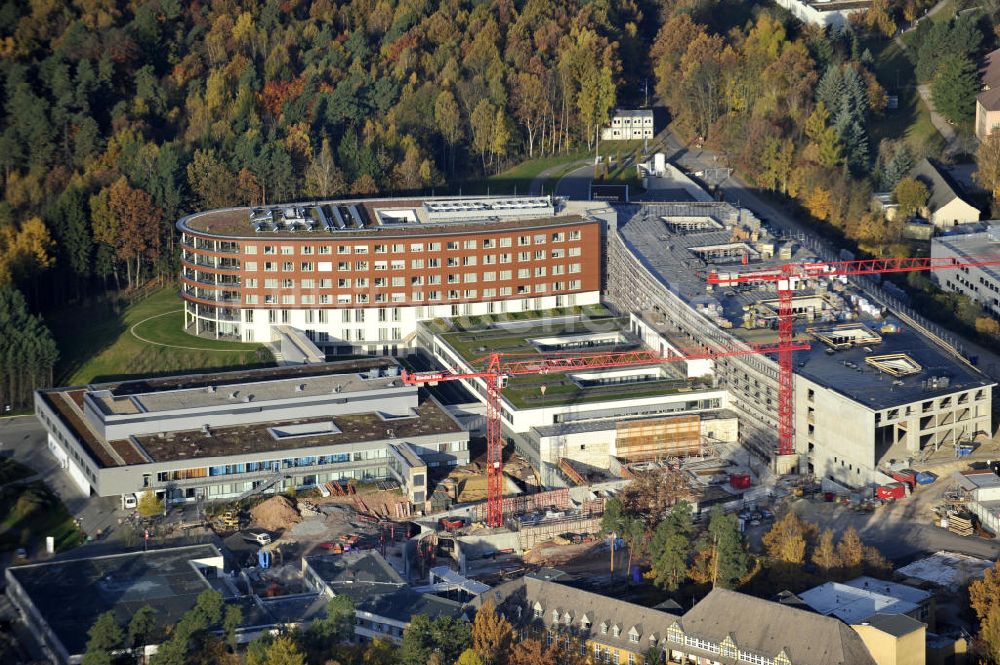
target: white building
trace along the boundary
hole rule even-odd
[[[633,110],[617,109],[613,111],[609,125],[602,128],[601,141],[646,139],[651,138],[655,135],[653,110]]]
[[[936,270],[931,273],[932,279],[944,289],[966,295],[978,303],[989,313],[996,317],[1000,317],[1000,266],[983,266]],[[957,258],[961,260],[974,260],[995,255],[1000,259],[1000,222],[993,222],[982,232],[936,237],[931,242],[931,258]]]
[[[776,0],[777,4],[791,12],[795,17],[805,23],[820,26],[842,27],[846,25],[851,14],[865,11],[871,4],[870,0]]]

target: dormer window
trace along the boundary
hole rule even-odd
[[[540,605],[536,603],[533,609],[534,618],[540,619],[543,618],[543,609]]]
[[[563,616],[563,623],[567,626],[571,625],[572,623],[572,617],[570,613],[569,612],[565,612]]]
[[[619,637],[620,635],[621,630],[619,626],[615,625],[614,627],[613,625],[612,632],[614,637]]]
[[[589,631],[591,623],[586,615],[581,618],[580,624],[582,631]]]
[[[557,624],[559,621],[559,614],[558,610],[552,610],[551,616],[552,618],[552,623]]]
[[[606,623],[602,622],[600,625],[600,631],[602,635],[607,635],[608,633],[608,626]]]

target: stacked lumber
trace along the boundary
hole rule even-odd
[[[974,517],[967,513],[952,513],[948,519],[948,530],[962,536],[972,536],[975,532]]]

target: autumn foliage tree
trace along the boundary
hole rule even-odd
[[[507,665],[507,657],[513,638],[513,629],[510,623],[496,611],[496,607],[491,599],[487,599],[478,610],[471,630],[472,648],[479,656],[485,665]]]

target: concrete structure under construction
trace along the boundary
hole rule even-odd
[[[182,376],[40,390],[35,395],[35,414],[48,432],[48,447],[82,491],[104,497],[151,491],[170,502],[239,497],[248,494],[318,486],[330,481],[392,479],[400,481],[410,502],[421,506],[427,497],[427,468],[463,464],[469,460],[467,431],[433,399],[415,387],[402,385],[399,366],[394,359],[381,357],[322,364]]]
[[[893,459],[918,458],[938,449],[991,432],[992,382],[965,363],[946,354],[921,335],[905,327],[846,279],[821,278],[796,282],[794,306],[796,338],[812,343],[812,349],[795,354],[795,457],[774,458],[777,403],[777,362],[768,356],[751,355],[721,358],[712,363],[718,387],[726,390],[726,406],[740,415],[740,441],[783,472],[800,470],[856,487],[888,480],[879,469]],[[634,204],[617,207],[618,221],[608,233],[608,274],[605,299],[616,311],[627,313],[681,348],[714,351],[737,348],[748,342],[776,341],[777,303],[775,288],[713,288],[705,284],[709,270],[723,274],[819,259],[796,241],[771,237],[752,213],[725,203],[712,203]]]

